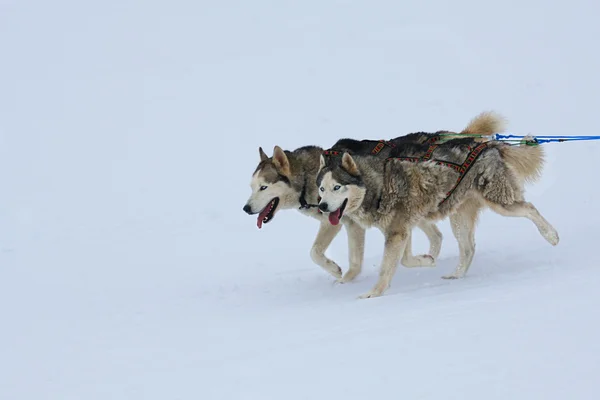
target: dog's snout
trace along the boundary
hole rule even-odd
[[[326,212],[328,209],[328,204],[325,202],[319,204],[319,208],[322,212]]]
[[[251,207],[247,204],[243,207],[243,211],[247,213],[247,214],[251,214],[252,212]]]

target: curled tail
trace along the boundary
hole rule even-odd
[[[492,111],[487,111],[479,114],[471,120],[467,126],[459,133],[444,131],[447,137],[443,141],[443,142],[454,139],[460,139],[462,135],[491,135],[495,133],[499,133],[505,130],[506,121],[504,117]],[[477,142],[486,142],[491,139],[488,137],[473,137],[472,139]]]
[[[505,118],[494,112],[488,111],[481,113],[472,119],[464,130],[459,133],[464,134],[471,134],[490,135],[496,133],[503,132],[505,128],[506,122]]]
[[[520,144],[518,145],[504,145],[499,148],[501,155],[506,163],[516,174],[522,181],[532,183],[538,180],[541,176],[545,160],[545,156],[543,148],[541,145],[534,145]],[[530,140],[534,138],[530,137],[526,137],[525,140],[529,139]]]

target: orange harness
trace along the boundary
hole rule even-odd
[[[376,155],[386,146],[391,147],[389,148],[393,148],[397,147],[392,143],[384,140],[379,140],[379,141],[372,151],[371,150],[371,154]]]
[[[424,156],[420,157],[393,157],[386,159],[386,161],[394,159],[395,160],[407,161],[417,163],[419,162],[430,161],[434,162],[438,165],[445,166],[453,169],[459,173],[457,180],[453,187],[447,192],[445,198],[437,205],[440,206],[445,202],[456,189],[466,174],[474,164],[474,162],[485,148],[487,148],[488,143],[482,143],[470,151],[464,162],[462,164],[458,164],[444,160],[430,159],[434,151],[439,145],[431,144]]]
[[[481,153],[488,145],[488,143],[482,143],[473,149],[469,147],[470,152],[463,163],[461,164],[431,158],[435,150],[440,145],[435,143],[441,140],[442,136],[435,136],[426,141],[430,146],[422,157],[390,157],[384,161],[395,160],[407,161],[415,163],[429,161],[435,162],[436,165],[445,166],[453,169],[459,173],[457,180],[453,187],[447,192],[445,198],[437,205],[440,206],[448,199],[458,186],[475,161]],[[392,143],[384,140],[380,140],[370,153],[376,156],[386,146],[393,148],[397,147]],[[333,156],[339,156],[342,152],[331,150],[324,150],[322,155]],[[320,202],[320,195],[318,199]]]

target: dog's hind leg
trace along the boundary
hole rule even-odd
[[[462,203],[458,208],[455,213],[450,216],[451,227],[454,235],[457,240],[459,247],[459,263],[454,273],[450,274],[441,278],[448,279],[453,279],[462,278],[467,272],[472,262],[475,251],[475,229],[480,211],[483,205],[478,198],[469,198]]]
[[[474,234],[477,216],[477,214],[473,215],[468,208],[459,208],[456,213],[452,214],[450,218],[451,227],[454,235],[457,240],[459,247],[459,263],[454,273],[441,277],[444,279],[456,279],[464,277],[470,267],[475,251],[475,243]]]
[[[360,296],[361,299],[376,297],[381,296],[389,286],[396,271],[398,263],[399,262],[406,247],[410,231],[407,226],[403,229],[397,230],[391,233],[386,234],[384,252],[380,273],[378,281],[371,291]]]
[[[429,220],[425,219],[421,219],[419,223],[418,222],[418,227],[425,233],[427,237],[430,242],[429,255],[436,261],[440,253],[442,244],[443,236],[441,232],[435,223]]]
[[[338,283],[346,283],[351,281],[361,273],[364,256],[365,235],[366,231],[358,224],[349,219],[344,222],[348,236],[349,264],[349,269],[342,278],[338,280]]]
[[[543,217],[532,203],[522,201],[507,205],[495,203],[488,200],[487,203],[493,211],[503,216],[512,217],[524,217],[530,219],[536,226],[541,234],[553,247],[559,243],[559,235],[555,228]]]
[[[322,221],[320,224],[319,230],[316,237],[310,252],[311,259],[318,265],[320,266],[332,275],[338,279],[342,277],[342,272],[340,267],[332,260],[325,256],[325,252],[335,237],[340,231],[342,226],[341,224],[333,225],[327,221]]]
[[[406,247],[402,257],[401,263],[408,268],[431,266],[435,266],[435,258],[431,255],[422,255],[414,256],[412,253],[412,231],[410,231],[408,235]],[[430,240],[430,250],[436,246],[438,247],[437,253],[439,254],[439,249],[441,246],[441,241],[438,237],[430,238],[431,234],[435,235],[435,233],[431,231],[427,232],[424,230],[430,227],[425,228],[421,227],[421,228],[427,235]],[[438,232],[441,238],[441,232],[433,225],[434,229]],[[437,239],[437,243],[435,242]]]

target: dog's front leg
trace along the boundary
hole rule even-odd
[[[332,260],[325,256],[325,252],[335,237],[340,231],[342,226],[341,224],[333,225],[327,221],[320,221],[320,227],[310,252],[311,260],[335,277],[339,279],[342,277],[342,272],[340,267]]]
[[[371,291],[359,297],[362,298],[369,298],[381,296],[390,285],[392,279],[396,271],[398,263],[406,247],[410,228],[406,227],[403,229],[386,234],[384,253],[378,281]]]
[[[365,229],[355,222],[349,219],[344,222],[347,231],[348,237],[349,261],[349,269],[343,277],[337,281],[340,283],[344,283],[352,281],[352,280],[361,273],[364,256],[365,234],[366,233]]]
[[[406,247],[402,257],[401,262],[404,266],[408,268],[421,267],[426,267],[435,266],[435,260],[434,256],[429,254],[414,256],[412,252],[412,231],[410,231],[408,235]],[[435,245],[434,241],[430,237],[430,251]],[[433,226],[437,229],[437,227]],[[439,250],[437,253],[439,254]],[[440,245],[441,247],[441,240]]]

